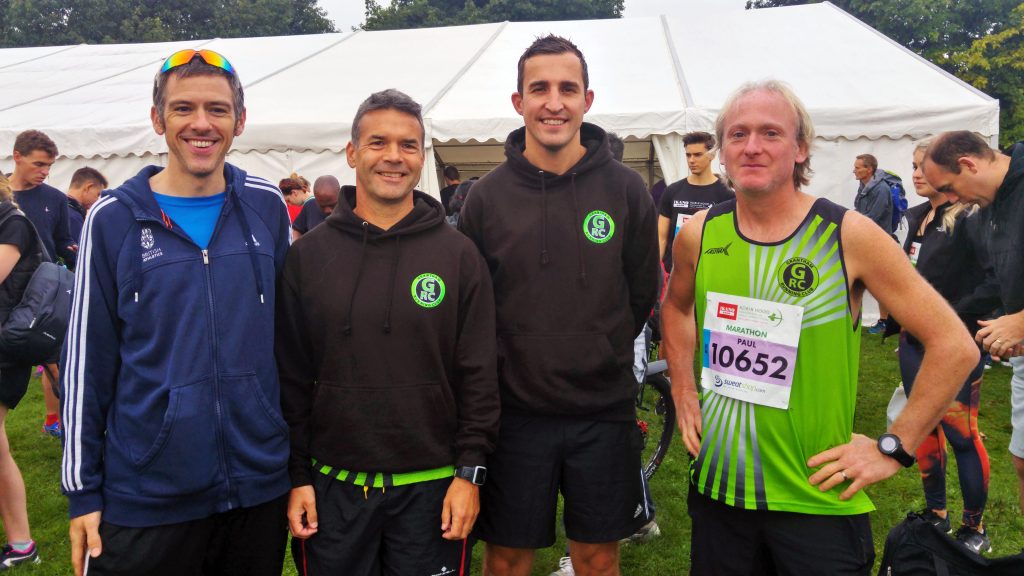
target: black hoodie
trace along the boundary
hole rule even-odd
[[[476,183],[462,211],[459,228],[473,240],[486,259],[494,282],[498,332],[498,365],[504,410],[518,413],[625,421],[636,417],[633,404],[636,382],[632,372],[634,338],[641,331],[656,297],[659,270],[656,213],[640,175],[611,157],[604,130],[584,122],[580,138],[587,151],[582,159],[563,175],[547,173],[532,165],[524,156],[525,127],[512,132],[504,145],[507,161]]]
[[[302,236],[290,249],[279,285],[276,353],[281,378],[283,410],[291,432],[290,474],[294,486],[311,484],[311,459],[352,472],[397,473],[420,471],[451,465],[483,465],[496,440],[499,405],[495,360],[494,313],[491,284],[483,261],[471,243],[445,223],[443,208],[435,199],[414,191],[414,210],[386,232],[355,215],[355,187],[345,186],[338,206],[322,225]]]

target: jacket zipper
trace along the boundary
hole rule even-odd
[[[208,311],[210,315],[209,325],[210,329],[213,358],[213,389],[215,400],[215,413],[218,425],[217,429],[218,445],[225,478],[225,483],[228,495],[227,502],[229,510],[233,508],[232,499],[230,473],[227,466],[226,449],[224,445],[222,405],[220,393],[218,340],[216,336],[215,317],[215,306],[212,288],[212,279],[208,249],[201,249],[204,267],[208,300]]]

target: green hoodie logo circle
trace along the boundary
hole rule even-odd
[[[445,295],[445,285],[443,281],[438,275],[431,273],[422,273],[413,280],[411,287],[411,294],[415,303],[424,308],[433,308],[439,305],[442,301]]]
[[[615,229],[615,225],[613,220],[610,215],[603,211],[598,210],[594,210],[587,215],[583,223],[583,230],[587,239],[595,243],[600,244],[608,242],[613,236]]]

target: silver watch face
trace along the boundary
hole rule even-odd
[[[879,445],[882,451],[890,454],[896,451],[897,447],[897,440],[892,437],[884,437],[880,439]]]

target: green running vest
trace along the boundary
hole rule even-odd
[[[819,197],[796,232],[784,241],[768,244],[749,241],[737,231],[735,200],[712,206],[705,220],[695,281],[695,304],[699,344],[704,350],[704,318],[708,291],[800,306],[804,308],[794,376],[788,409],[773,408],[723,396],[702,388],[700,392],[703,426],[701,451],[690,467],[691,482],[701,494],[731,506],[749,509],[832,515],[850,515],[870,512],[875,508],[863,490],[844,503],[837,497],[849,484],[845,482],[825,493],[807,482],[814,470],[805,465],[810,456],[851,440],[856,400],[861,336],[851,315],[848,286],[840,239],[841,221],[847,209]],[[792,282],[796,268],[801,281]]]

